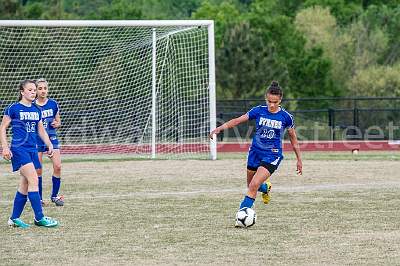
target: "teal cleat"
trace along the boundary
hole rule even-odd
[[[43,218],[38,221],[37,222],[34,218],[34,224],[38,226],[49,227],[54,227],[58,225],[58,221],[57,221],[54,219],[53,218],[44,216]]]
[[[24,222],[19,218],[17,218],[13,219],[9,218],[8,223],[9,226],[22,228],[26,228],[30,227],[30,225],[25,223],[26,222]]]

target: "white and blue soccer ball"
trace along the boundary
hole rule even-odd
[[[235,226],[238,227],[243,227],[245,228],[253,226],[256,222],[257,217],[255,212],[252,208],[244,207],[245,208],[241,208],[236,214],[236,221]]]

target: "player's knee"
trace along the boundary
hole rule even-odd
[[[38,179],[37,177],[35,178],[30,178],[28,181],[28,186],[31,187],[37,187],[38,185]]]
[[[59,163],[55,164],[54,164],[53,168],[54,172],[59,173],[61,173],[61,164],[57,164]]]
[[[26,179],[25,178],[24,182],[20,182],[18,189],[18,191],[22,193],[23,194],[27,194],[28,190],[28,183]]]

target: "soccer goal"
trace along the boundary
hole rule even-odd
[[[64,153],[129,153],[150,158],[191,158],[208,157],[216,160],[216,143],[208,138],[208,134],[216,125],[214,46],[214,32],[213,21],[208,20],[166,21],[43,21],[4,20],[0,22],[0,103],[2,108],[16,100],[18,83],[24,79],[45,78],[49,84],[50,97],[58,101],[61,110],[62,126],[58,133]]]

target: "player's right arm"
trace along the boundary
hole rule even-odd
[[[59,128],[61,125],[61,119],[60,114],[58,111],[52,123],[50,124],[55,128]]]
[[[0,126],[0,136],[2,151],[2,155],[4,159],[9,160],[11,159],[12,155],[12,153],[10,149],[9,148],[7,140],[6,131],[11,122],[11,118],[8,115],[4,115]]]
[[[240,124],[249,120],[249,117],[247,112],[246,114],[245,114],[241,116],[230,120],[218,127],[213,130],[209,135],[210,138],[213,139],[214,134],[217,135],[222,131],[227,129],[232,128]]]
[[[38,125],[38,132],[39,136],[46,145],[48,148],[48,149],[47,153],[49,157],[52,157],[53,155],[53,146],[45,129],[41,120],[40,122],[39,120]]]

